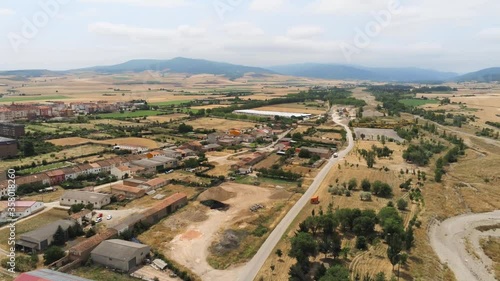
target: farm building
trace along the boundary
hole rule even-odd
[[[136,199],[142,197],[147,193],[144,189],[137,187],[122,185],[117,184],[112,186],[111,187],[111,193],[114,195],[123,196],[128,199]]]
[[[100,209],[104,206],[110,204],[111,200],[111,195],[93,192],[81,191],[66,191],[60,199],[60,205],[65,206],[71,206],[75,204],[82,204],[86,205],[89,204],[93,204],[95,209]]]
[[[57,185],[61,183],[66,180],[65,174],[64,174],[63,170],[59,169],[57,170],[55,170],[46,172],[47,176],[50,178],[50,184],[53,185]]]
[[[148,181],[143,184],[144,185],[148,187],[150,187],[150,189],[157,189],[166,186],[169,182],[169,180],[162,178],[155,178]]]
[[[145,217],[145,221],[150,224],[155,224],[168,215],[174,212],[178,209],[187,204],[187,195],[183,193],[177,193],[165,199],[151,208],[142,213]]]
[[[175,158],[171,158],[163,156],[157,156],[150,159],[149,160],[161,163],[162,164],[164,169],[173,168],[177,167],[178,165],[178,160]]]
[[[24,251],[34,252],[38,251],[42,251],[46,249],[51,245],[53,241],[53,237],[57,230],[59,226],[67,233],[68,228],[77,224],[71,220],[59,220],[52,223],[43,226],[37,229],[20,235],[19,240],[16,241],[16,247]]]
[[[20,219],[31,215],[37,212],[42,210],[44,207],[44,203],[42,202],[30,201],[15,201],[15,206],[10,208],[14,208],[14,212],[10,212],[13,211],[8,208],[7,208],[3,210],[0,216],[0,221],[4,221],[4,219],[11,218],[15,218]]]
[[[3,158],[12,157],[17,155],[18,151],[17,145],[17,141],[14,139],[7,138],[3,137],[0,137],[0,159]]]
[[[144,214],[140,213],[135,213],[131,215],[130,215],[122,220],[121,219],[120,223],[112,227],[113,229],[117,231],[118,235],[129,229],[131,229],[138,223],[142,221],[144,221],[145,217]]]
[[[203,147],[202,151],[207,152],[217,151],[221,149],[222,148],[221,145],[215,144],[208,144]]]
[[[92,211],[90,210],[84,209],[79,212],[73,214],[69,217],[78,223],[80,225],[82,225],[84,221],[88,221],[87,222],[91,221],[92,217]]]
[[[104,266],[120,270],[124,272],[128,272],[143,263],[142,262],[149,256],[151,248],[147,245],[118,239],[113,239],[104,241],[91,251],[91,257],[93,262]]]
[[[331,157],[332,153],[332,151],[328,149],[324,148],[319,148],[305,147],[301,147],[300,150],[305,150],[309,151],[312,155],[316,155],[322,158],[327,158]]]
[[[107,228],[107,229],[77,244],[69,249],[69,256],[72,261],[80,259],[85,262],[90,256],[91,251],[97,247],[100,243],[108,239],[116,237],[118,233],[115,229]]]
[[[123,185],[135,187],[137,187],[144,184],[145,182],[145,181],[140,179],[134,178],[130,178],[123,180]]]
[[[41,269],[37,270],[23,273],[17,277],[14,281],[92,281],[92,280],[60,272],[47,269]]]
[[[271,117],[277,116],[281,117],[290,118],[302,118],[306,119],[311,117],[312,115],[313,114],[298,113],[282,112],[270,111],[250,110],[235,110],[234,113],[238,114],[242,114],[258,116]]]
[[[138,160],[132,161],[132,164],[141,167],[145,169],[145,173],[155,173],[159,171],[160,170],[164,169],[164,164],[159,162],[148,159],[141,159],[143,160]]]

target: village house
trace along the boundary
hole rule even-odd
[[[69,257],[71,261],[80,260],[83,262],[87,261],[90,256],[92,250],[96,248],[100,243],[104,241],[118,236],[118,232],[114,229],[108,228],[103,231],[77,244],[69,249]]]
[[[132,176],[131,168],[128,166],[119,166],[117,167],[112,167],[110,172],[111,174],[112,175],[119,179],[124,179],[124,178]]]
[[[80,225],[83,225],[84,221],[89,222],[92,220],[92,211],[87,209],[84,209],[79,212],[75,213],[69,217]]]
[[[19,219],[27,217],[44,209],[44,203],[35,201],[15,201],[14,203],[15,205],[9,208],[6,206],[1,206],[4,208],[0,214],[0,223],[12,219]],[[9,211],[10,208],[14,208],[14,212]]]
[[[57,185],[65,181],[65,176],[64,172],[60,169],[56,170],[46,172],[47,175],[50,179],[50,184],[53,185]]]
[[[204,152],[210,152],[217,151],[222,149],[222,146],[218,144],[207,144],[209,145],[205,145],[202,150]]]

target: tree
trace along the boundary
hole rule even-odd
[[[385,281],[387,280],[384,272],[380,272],[376,274],[375,277],[374,281]]]
[[[53,244],[57,245],[58,246],[62,246],[65,244],[66,240],[66,234],[64,230],[63,230],[61,226],[58,226],[58,227],[54,235],[53,236]]]
[[[365,178],[366,179],[363,179],[361,183],[361,187],[363,191],[370,191],[371,188],[371,184],[369,180]]]
[[[55,246],[51,246],[45,251],[44,256],[44,264],[47,265],[48,265],[64,257],[66,255],[65,254],[64,250],[60,247]]]
[[[32,141],[28,140],[24,142],[23,152],[25,157],[34,156],[36,154],[35,151],[34,145]]]
[[[406,251],[410,251],[414,244],[414,235],[413,230],[411,225],[409,225],[406,230],[405,235],[405,249]]]
[[[301,158],[311,158],[311,152],[309,150],[305,149],[301,149],[298,156]]]
[[[367,164],[368,168],[373,168],[374,164],[376,163],[375,160],[375,156],[376,156],[375,152],[371,151],[369,151],[366,155],[365,159],[366,159]]]
[[[283,254],[282,250],[281,249],[277,249],[275,253],[278,257],[279,258],[281,258]]]
[[[198,160],[194,158],[189,158],[191,159],[187,159],[184,163],[185,167],[188,168],[195,168],[199,166],[199,164]]]
[[[353,190],[357,188],[358,184],[356,178],[351,178],[349,181],[348,185],[348,189],[351,190]]]
[[[97,234],[96,233],[96,232],[92,226],[87,232],[85,235],[87,238],[91,237]]]
[[[334,265],[328,269],[326,273],[323,277],[318,280],[320,281],[349,281],[349,270],[341,265]]]
[[[398,233],[392,233],[394,234],[388,236],[388,241],[387,239],[388,244],[387,255],[391,263],[393,268],[392,269],[394,272],[394,266],[400,263],[400,254],[403,249],[403,241]]]
[[[193,127],[184,123],[183,123],[178,126],[178,132],[181,133],[188,133],[193,131]]]
[[[366,238],[363,236],[358,236],[356,240],[356,248],[362,250],[366,250],[368,246],[367,243]]]
[[[291,240],[291,248],[289,254],[290,257],[296,258],[299,264],[304,265],[309,264],[309,257],[317,255],[318,251],[318,246],[316,240],[309,233],[303,232],[298,232]]]
[[[300,281],[307,280],[306,274],[303,269],[302,265],[298,263],[296,263],[290,267],[289,274],[289,281]]]
[[[408,208],[408,203],[405,199],[401,198],[397,201],[397,208],[400,210],[406,210],[407,206]]]

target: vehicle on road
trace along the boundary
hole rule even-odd
[[[338,153],[334,153],[334,156],[333,154],[334,158],[338,158],[339,157]]]
[[[111,214],[110,216],[109,214],[106,218],[108,219],[106,220],[111,220],[112,218]]]
[[[98,223],[102,221],[102,219],[103,218],[99,217],[95,219],[95,222]]]

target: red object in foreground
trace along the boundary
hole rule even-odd
[[[314,196],[316,197],[312,197],[311,200],[311,204],[319,204],[319,196]]]

